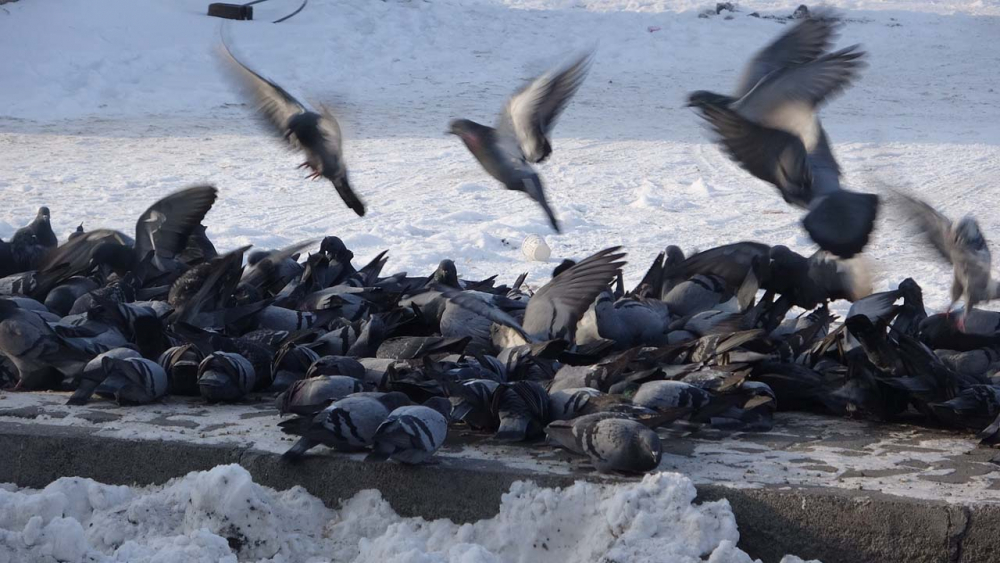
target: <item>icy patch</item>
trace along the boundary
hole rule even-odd
[[[565,489],[542,488],[527,482],[516,482],[503,497],[498,517],[469,524],[399,517],[376,490],[361,491],[334,512],[299,487],[282,492],[255,484],[246,470],[235,464],[189,474],[158,487],[134,488],[104,485],[88,479],[63,478],[41,490],[0,488],[0,563],[24,561],[80,563],[124,561],[142,563],[267,561],[318,563],[322,561],[464,563],[599,561],[706,563],[753,563],[749,556],[735,546],[739,538],[735,520],[727,500],[694,505],[695,488],[689,479],[673,472],[647,475],[641,482],[609,485],[580,482]],[[799,558],[787,557],[781,563],[803,563]]]

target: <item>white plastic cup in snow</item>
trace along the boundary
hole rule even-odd
[[[530,260],[544,262],[548,260],[551,255],[551,250],[543,238],[535,233],[526,237],[522,244],[522,252],[524,256]]]

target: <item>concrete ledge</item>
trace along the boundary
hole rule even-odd
[[[555,474],[518,469],[493,461],[444,457],[439,464],[423,467],[364,463],[358,455],[314,455],[295,466],[281,461],[279,454],[229,445],[109,438],[90,429],[48,425],[40,422],[0,422],[0,481],[39,488],[60,477],[76,475],[114,484],[158,484],[192,471],[205,470],[219,464],[238,463],[246,468],[258,483],[281,490],[300,485],[333,507],[362,489],[377,488],[400,514],[465,522],[495,516],[502,496],[515,480],[532,480],[544,486],[565,486],[580,478],[599,481],[609,479],[593,473]],[[700,501],[729,499],[741,530],[740,547],[766,563],[777,562],[785,552],[822,560],[826,563],[879,561],[922,562],[974,562],[997,561],[1000,553],[1000,506],[993,504],[960,504],[902,498],[885,494],[824,488],[794,487],[733,488],[712,484],[698,486]]]

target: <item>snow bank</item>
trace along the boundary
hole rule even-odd
[[[300,487],[281,492],[255,484],[246,470],[235,464],[189,474],[158,487],[138,488],[105,485],[83,478],[61,478],[41,490],[0,487],[0,563],[25,561],[79,563],[163,563],[260,561],[288,563],[296,562],[489,563],[513,562],[562,563],[567,561],[713,563],[751,563],[750,557],[734,546],[740,537],[727,500],[694,505],[695,488],[688,478],[672,473],[649,474],[640,482],[608,486],[582,482],[565,489],[543,489],[531,483],[517,482],[503,498],[498,517],[467,524],[399,517],[376,490],[363,491],[345,502],[339,510],[330,510]],[[799,558],[786,557],[782,563],[801,563]]]

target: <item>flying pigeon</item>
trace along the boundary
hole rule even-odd
[[[835,32],[831,18],[804,20],[755,57],[746,70],[736,94],[732,97],[705,91],[694,92],[689,97],[689,106],[696,107],[714,130],[727,153],[752,175],[775,185],[787,203],[809,210],[802,224],[820,247],[846,259],[860,252],[868,242],[878,211],[878,196],[843,190],[840,185],[840,170],[816,112],[822,104],[848,87],[864,66],[864,53],[854,46],[832,53],[822,54]]]
[[[954,275],[951,290],[951,302],[948,308],[950,313],[958,301],[964,301],[965,309],[958,318],[958,326],[963,329],[966,317],[975,304],[1000,297],[1000,285],[991,275],[991,253],[977,221],[969,214],[955,223],[925,202],[914,197],[900,193],[901,200],[911,217],[916,221],[928,244],[954,267]]]
[[[232,70],[234,75],[257,104],[258,110],[269,124],[294,148],[304,152],[306,159],[299,168],[309,167],[313,172],[307,177],[312,179],[325,178],[332,183],[345,204],[359,216],[365,216],[365,206],[351,188],[343,158],[342,136],[339,124],[327,107],[321,105],[319,113],[310,110],[277,84],[253,71],[235,57],[224,42],[220,53]]]
[[[570,65],[551,71],[536,78],[509,99],[494,128],[464,118],[451,121],[448,133],[457,135],[488,173],[503,184],[507,189],[524,192],[542,207],[555,231],[560,233],[560,226],[545,197],[543,184],[531,164],[543,162],[553,151],[548,136],[558,117],[585,79],[592,61],[593,52],[587,52],[578,57]]]

